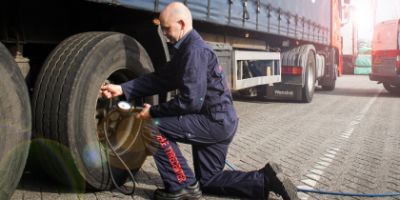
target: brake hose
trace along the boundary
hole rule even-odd
[[[113,184],[116,189],[117,190],[123,194],[128,195],[130,195],[134,194],[136,187],[135,179],[130,169],[126,163],[117,153],[110,141],[108,137],[108,117],[106,117],[103,129],[104,129],[105,136],[107,144],[111,150],[121,163],[125,169],[128,173],[129,174],[129,178],[132,182],[133,186],[131,191],[126,190],[128,189],[123,189],[124,187],[119,186],[115,179],[112,169],[111,165],[110,160],[108,157],[108,159],[107,163],[110,174],[111,179]],[[109,157],[108,151],[107,152],[107,147],[106,149],[106,155]]]
[[[375,198],[382,197],[387,197],[400,196],[400,192],[389,192],[377,194],[378,193],[369,193],[371,194],[365,193],[359,193],[341,192],[323,191],[324,190],[309,189],[299,188],[298,186],[297,190],[298,192],[307,193],[313,193],[325,195],[343,196],[362,197],[371,197]],[[230,170],[235,170],[236,167],[227,160],[225,160],[225,164],[227,165]]]

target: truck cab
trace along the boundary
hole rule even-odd
[[[400,94],[400,54],[399,47],[400,43],[399,20],[397,19],[382,22],[376,25],[374,31],[372,46],[372,68],[371,73],[369,76],[370,80],[374,81],[378,81],[378,83],[382,83],[386,90],[387,90],[391,93]]]

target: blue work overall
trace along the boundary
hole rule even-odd
[[[176,51],[172,59],[160,71],[144,75],[122,84],[123,91],[128,100],[135,98],[158,94],[177,89],[179,93],[175,98],[167,102],[151,106],[150,113],[153,119],[152,133],[154,142],[158,145],[153,155],[158,169],[167,191],[175,192],[199,180],[203,193],[209,193],[221,195],[232,195],[256,199],[265,199],[264,184],[264,175],[262,170],[246,172],[238,171],[223,171],[229,145],[232,140],[237,128],[238,120],[233,104],[232,97],[216,55],[195,30],[192,30],[174,45]],[[189,167],[176,142],[191,144],[193,156],[194,172]]]

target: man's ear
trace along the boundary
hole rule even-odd
[[[184,21],[185,20],[179,20],[178,22],[181,26],[183,31],[185,29],[185,25],[186,25]]]

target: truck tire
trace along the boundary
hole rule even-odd
[[[302,89],[302,93],[303,101],[304,102],[308,103],[312,101],[313,96],[315,89],[316,77],[315,73],[316,65],[316,60],[315,55],[313,51],[308,51],[307,56],[307,60],[305,68],[305,80],[304,85]]]
[[[0,43],[0,126],[1,133],[0,136],[0,199],[9,199],[13,193],[21,177],[27,159],[31,134],[31,128],[32,124],[31,117],[31,110],[28,90],[24,79],[21,72],[18,67],[13,58],[3,44]]]
[[[321,85],[323,90],[331,91],[335,89],[337,76],[338,72],[338,63],[336,57],[336,51],[333,49],[332,48],[330,55],[330,60],[327,66],[325,66],[327,69],[327,71],[321,81]]]
[[[343,56],[343,74],[354,74],[353,59],[353,57],[352,56],[344,55]]]
[[[336,85],[336,78],[334,79],[329,79],[329,81],[325,83],[327,84],[325,85],[326,84],[322,85],[322,89],[327,91],[331,91],[335,89]],[[335,74],[332,76],[336,76],[336,72]]]
[[[43,165],[44,170],[57,180],[69,186],[74,190],[82,191],[88,187],[100,190],[112,188],[111,175],[115,178],[119,185],[124,183],[127,173],[108,148],[101,132],[101,122],[115,104],[125,97],[109,100],[102,99],[99,95],[101,85],[107,82],[118,84],[129,80],[141,75],[154,71],[152,63],[144,48],[134,39],[126,35],[112,32],[88,32],[71,36],[58,45],[49,56],[45,62],[39,74],[35,85],[33,99],[34,127],[34,136],[39,156],[35,156]],[[143,142],[140,138],[134,141],[125,141],[130,139],[126,134],[120,137],[110,138],[117,152],[127,163],[133,173],[138,172],[147,155]],[[152,104],[156,103],[156,97],[152,97],[144,99],[140,99],[135,102],[141,104],[145,101]],[[108,164],[112,165],[112,170],[108,171]],[[118,149],[126,147],[127,143],[130,149]],[[137,127],[139,131],[141,127]]]
[[[393,94],[400,95],[400,86],[391,84],[389,83],[385,83],[384,81],[383,85],[385,89],[389,92]]]

